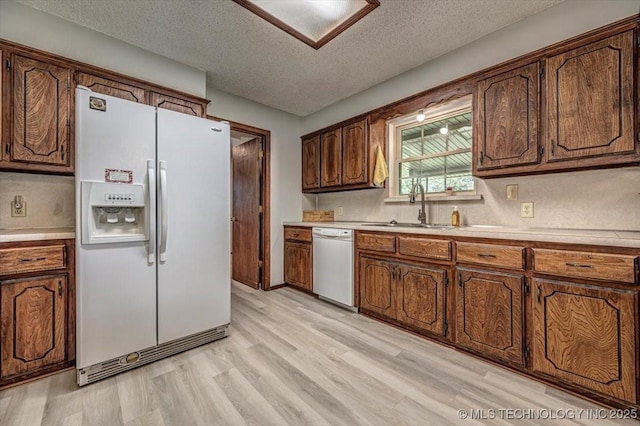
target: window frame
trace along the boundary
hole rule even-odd
[[[388,197],[384,202],[391,202],[408,201],[408,196],[399,194],[400,186],[399,170],[401,162],[406,162],[406,159],[402,161],[401,151],[402,147],[400,134],[402,129],[406,128],[412,125],[418,126],[427,122],[446,118],[466,110],[473,112],[472,95],[467,95],[460,98],[444,103],[442,103],[424,108],[425,115],[425,119],[420,122],[416,119],[416,112],[392,119],[387,122],[387,129],[389,176],[389,192]],[[469,149],[449,151],[444,154],[427,155],[419,158],[432,158],[455,154],[461,152],[471,152],[473,161],[473,146]],[[477,194],[477,182],[472,170],[471,171],[475,189],[467,191],[456,191],[456,196],[472,196]],[[444,192],[434,192],[430,193],[424,193],[426,197],[439,199],[452,198]]]

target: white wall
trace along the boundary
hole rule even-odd
[[[283,264],[283,221],[301,221],[302,202],[301,195],[301,159],[300,134],[300,118],[296,116],[255,103],[246,99],[208,88],[207,98],[211,100],[207,112],[211,115],[270,131],[271,161],[270,165],[271,175],[271,220],[270,227],[271,237],[270,244],[271,262],[271,284],[276,285],[282,283],[284,279]]]
[[[7,0],[0,0],[0,38],[97,66],[195,95],[204,97],[206,92],[206,76],[204,72],[92,30],[26,6]]]
[[[484,200],[468,202],[430,202],[431,221],[441,223],[449,221],[452,204],[459,205],[464,222],[474,224],[497,224],[517,226],[533,226],[640,230],[640,167],[614,169],[487,180],[477,179],[478,192]],[[640,12],[640,0],[566,0],[565,2],[487,36],[446,55],[302,119],[302,132],[307,133],[463,76]],[[418,208],[407,203],[386,205],[383,201],[388,195],[388,190],[373,189],[341,193],[319,195],[319,208],[324,209],[344,208],[343,220],[362,220],[387,221],[393,218],[403,221],[415,221]],[[519,218],[520,201],[534,201],[534,219]],[[507,183],[519,184],[520,196],[518,201],[505,201],[505,187]]]

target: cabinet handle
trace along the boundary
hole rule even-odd
[[[497,256],[493,254],[479,253],[477,253],[477,256],[483,258],[496,258]]]
[[[582,264],[576,263],[568,262],[567,261],[566,266],[580,268],[591,268],[594,266],[587,264]]]
[[[484,155],[483,151],[480,151],[480,164],[482,164],[484,160]]]
[[[62,296],[62,286],[61,281],[58,281],[58,294],[61,299]]]
[[[43,261],[46,260],[46,257],[39,257],[37,258],[24,258],[20,259],[20,262],[26,263],[29,262]]]
[[[551,144],[551,154],[554,155],[555,151],[555,141],[552,139],[550,140]]]
[[[541,288],[539,284],[537,287],[536,293],[537,297],[538,304],[539,303],[541,303]]]

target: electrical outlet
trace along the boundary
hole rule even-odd
[[[521,217],[524,218],[533,218],[534,216],[534,203],[532,202],[522,202],[521,205]]]
[[[23,201],[20,208],[16,208],[15,204],[12,200],[11,205],[11,216],[14,217],[26,217],[26,202]]]
[[[516,184],[509,184],[511,185],[506,185],[506,199],[509,200],[517,200],[518,198],[518,185]]]
[[[344,210],[342,206],[338,207],[337,206],[336,212],[336,214],[338,217],[342,217],[344,214]]]

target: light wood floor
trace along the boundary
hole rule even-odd
[[[286,288],[270,292],[258,292],[241,285],[233,285],[232,328],[228,338],[81,388],[75,385],[75,371],[66,372],[0,392],[0,425],[245,425],[432,425],[515,424],[502,409],[555,410],[551,414],[559,415],[558,410],[596,409],[600,407],[487,363]],[[520,424],[566,425],[571,424],[622,424],[599,420],[588,420],[585,411],[581,420],[543,420],[514,422]],[[484,417],[490,417],[492,408],[497,418],[490,420],[459,419],[459,409],[484,409]]]

